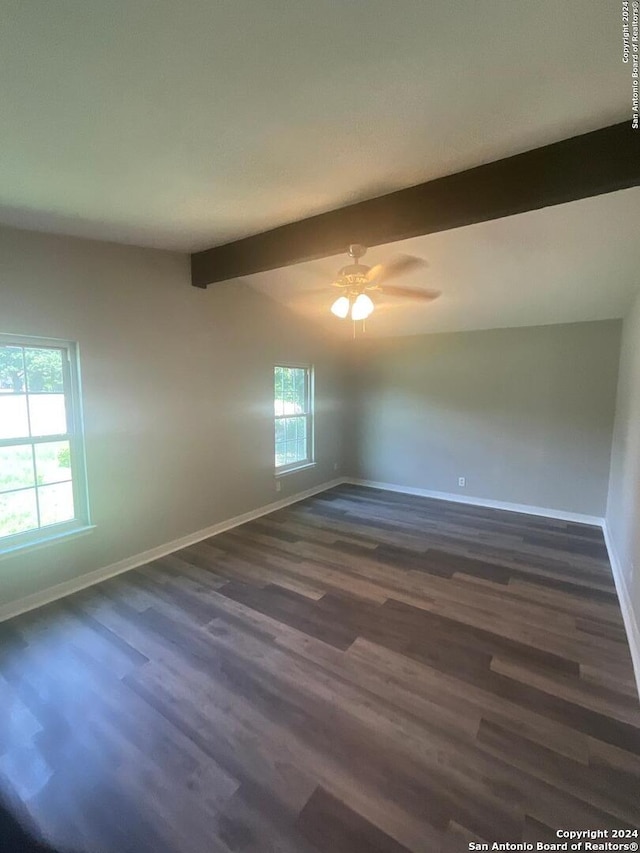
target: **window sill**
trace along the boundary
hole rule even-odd
[[[56,531],[35,540],[9,544],[5,548],[0,541],[0,561],[5,558],[13,556],[48,546],[61,541],[85,535],[96,529],[96,525],[89,524],[62,531]]]
[[[276,479],[292,474],[302,471],[311,469],[317,466],[317,462],[308,462],[292,468],[288,468],[283,470],[276,470],[275,475]]]

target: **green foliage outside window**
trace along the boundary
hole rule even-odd
[[[60,393],[63,391],[62,354],[59,349],[51,348],[26,348],[10,346],[2,346],[0,350],[0,391],[18,393],[26,391],[28,386],[29,391],[37,393],[42,392]]]
[[[70,450],[69,445],[66,445],[58,452],[57,457],[58,464],[60,467],[69,468],[71,464],[70,459]]]

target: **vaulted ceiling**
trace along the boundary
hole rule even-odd
[[[184,0],[178,4],[140,0],[70,0],[64,3],[5,2],[0,33],[0,223],[184,251],[209,247],[364,198],[371,197],[627,119],[630,111],[630,71],[622,62],[619,8],[599,0],[457,0],[351,0],[329,3],[316,0]],[[471,274],[490,279],[485,239],[520,238],[519,226],[475,225],[480,257],[456,273],[460,282]],[[439,258],[459,231],[429,237],[411,249],[433,261],[428,275],[443,276]],[[528,282],[534,283],[536,248],[526,257]],[[432,311],[446,316],[445,298]]]

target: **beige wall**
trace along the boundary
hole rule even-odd
[[[327,481],[339,475],[333,464],[342,462],[342,359],[335,343],[240,282],[228,282],[203,291],[190,287],[188,261],[185,255],[0,229],[0,332],[57,337],[78,341],[80,346],[90,501],[95,531],[83,537],[0,559],[0,605]],[[272,366],[277,360],[313,362],[316,369],[317,467],[282,478],[282,491],[277,495],[273,473]]]
[[[608,530],[618,559],[635,618],[637,632],[640,625],[640,294],[624,322],[618,388],[616,414],[613,440],[610,485],[606,517]],[[635,642],[640,641],[639,633]]]
[[[621,325],[620,320],[362,341],[358,349],[353,372],[356,429],[350,450],[351,474],[364,479],[467,496],[603,517],[606,501]],[[466,477],[466,488],[457,487],[460,475]]]

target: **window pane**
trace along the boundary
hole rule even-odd
[[[23,354],[23,348],[18,346],[12,346],[0,345],[0,391],[20,392],[25,390],[25,376]]]
[[[13,438],[25,438],[29,436],[26,395],[22,394],[15,394],[0,388],[0,439]]]
[[[74,518],[74,508],[72,484],[68,482],[56,485],[47,485],[38,488],[38,495],[40,510],[40,518],[41,526],[67,521]]]
[[[284,414],[284,402],[283,379],[283,368],[279,367],[275,367],[274,372],[274,393],[275,415],[280,415]]]
[[[276,444],[284,441],[286,437],[285,434],[285,428],[283,420],[276,420],[275,425],[275,438]]]
[[[290,372],[288,368],[281,368],[282,373],[283,389],[283,398],[286,400],[290,400]]]
[[[291,376],[291,368],[285,368],[283,374],[284,380],[283,387],[283,391],[285,400],[289,403],[293,403],[293,398]]]
[[[27,380],[27,388],[29,392],[63,393],[63,352],[58,349],[41,347],[39,348],[25,348],[24,354]]]
[[[68,441],[50,442],[34,445],[36,461],[36,481],[38,485],[60,482],[71,479],[70,454],[70,448]]]
[[[63,394],[47,394],[45,395],[29,395],[29,410],[31,422],[31,435],[36,436],[41,436],[65,434],[67,430],[65,399]]]
[[[307,446],[305,440],[293,440],[276,444],[276,467],[284,465],[289,465],[301,461],[307,461]]]
[[[0,492],[8,490],[16,489],[35,485],[34,478],[32,450],[31,446],[20,445],[0,448]]]
[[[297,437],[297,457],[302,460],[306,460],[308,456],[307,418],[304,418],[299,419]]]
[[[304,368],[275,367],[275,415],[302,414],[305,410],[305,378],[308,371]]]
[[[283,421],[285,425],[286,434],[286,438],[287,442],[295,441],[297,437],[297,428],[298,418],[288,418]]]
[[[285,398],[288,404],[289,404],[286,413],[296,414],[304,411],[304,383],[305,369],[301,368],[287,368],[285,392]]]
[[[38,524],[35,489],[28,489],[22,491],[0,494],[0,536],[6,536],[37,528]]]
[[[293,376],[294,386],[294,399],[297,405],[299,412],[305,412],[305,377],[306,369],[296,369]]]

